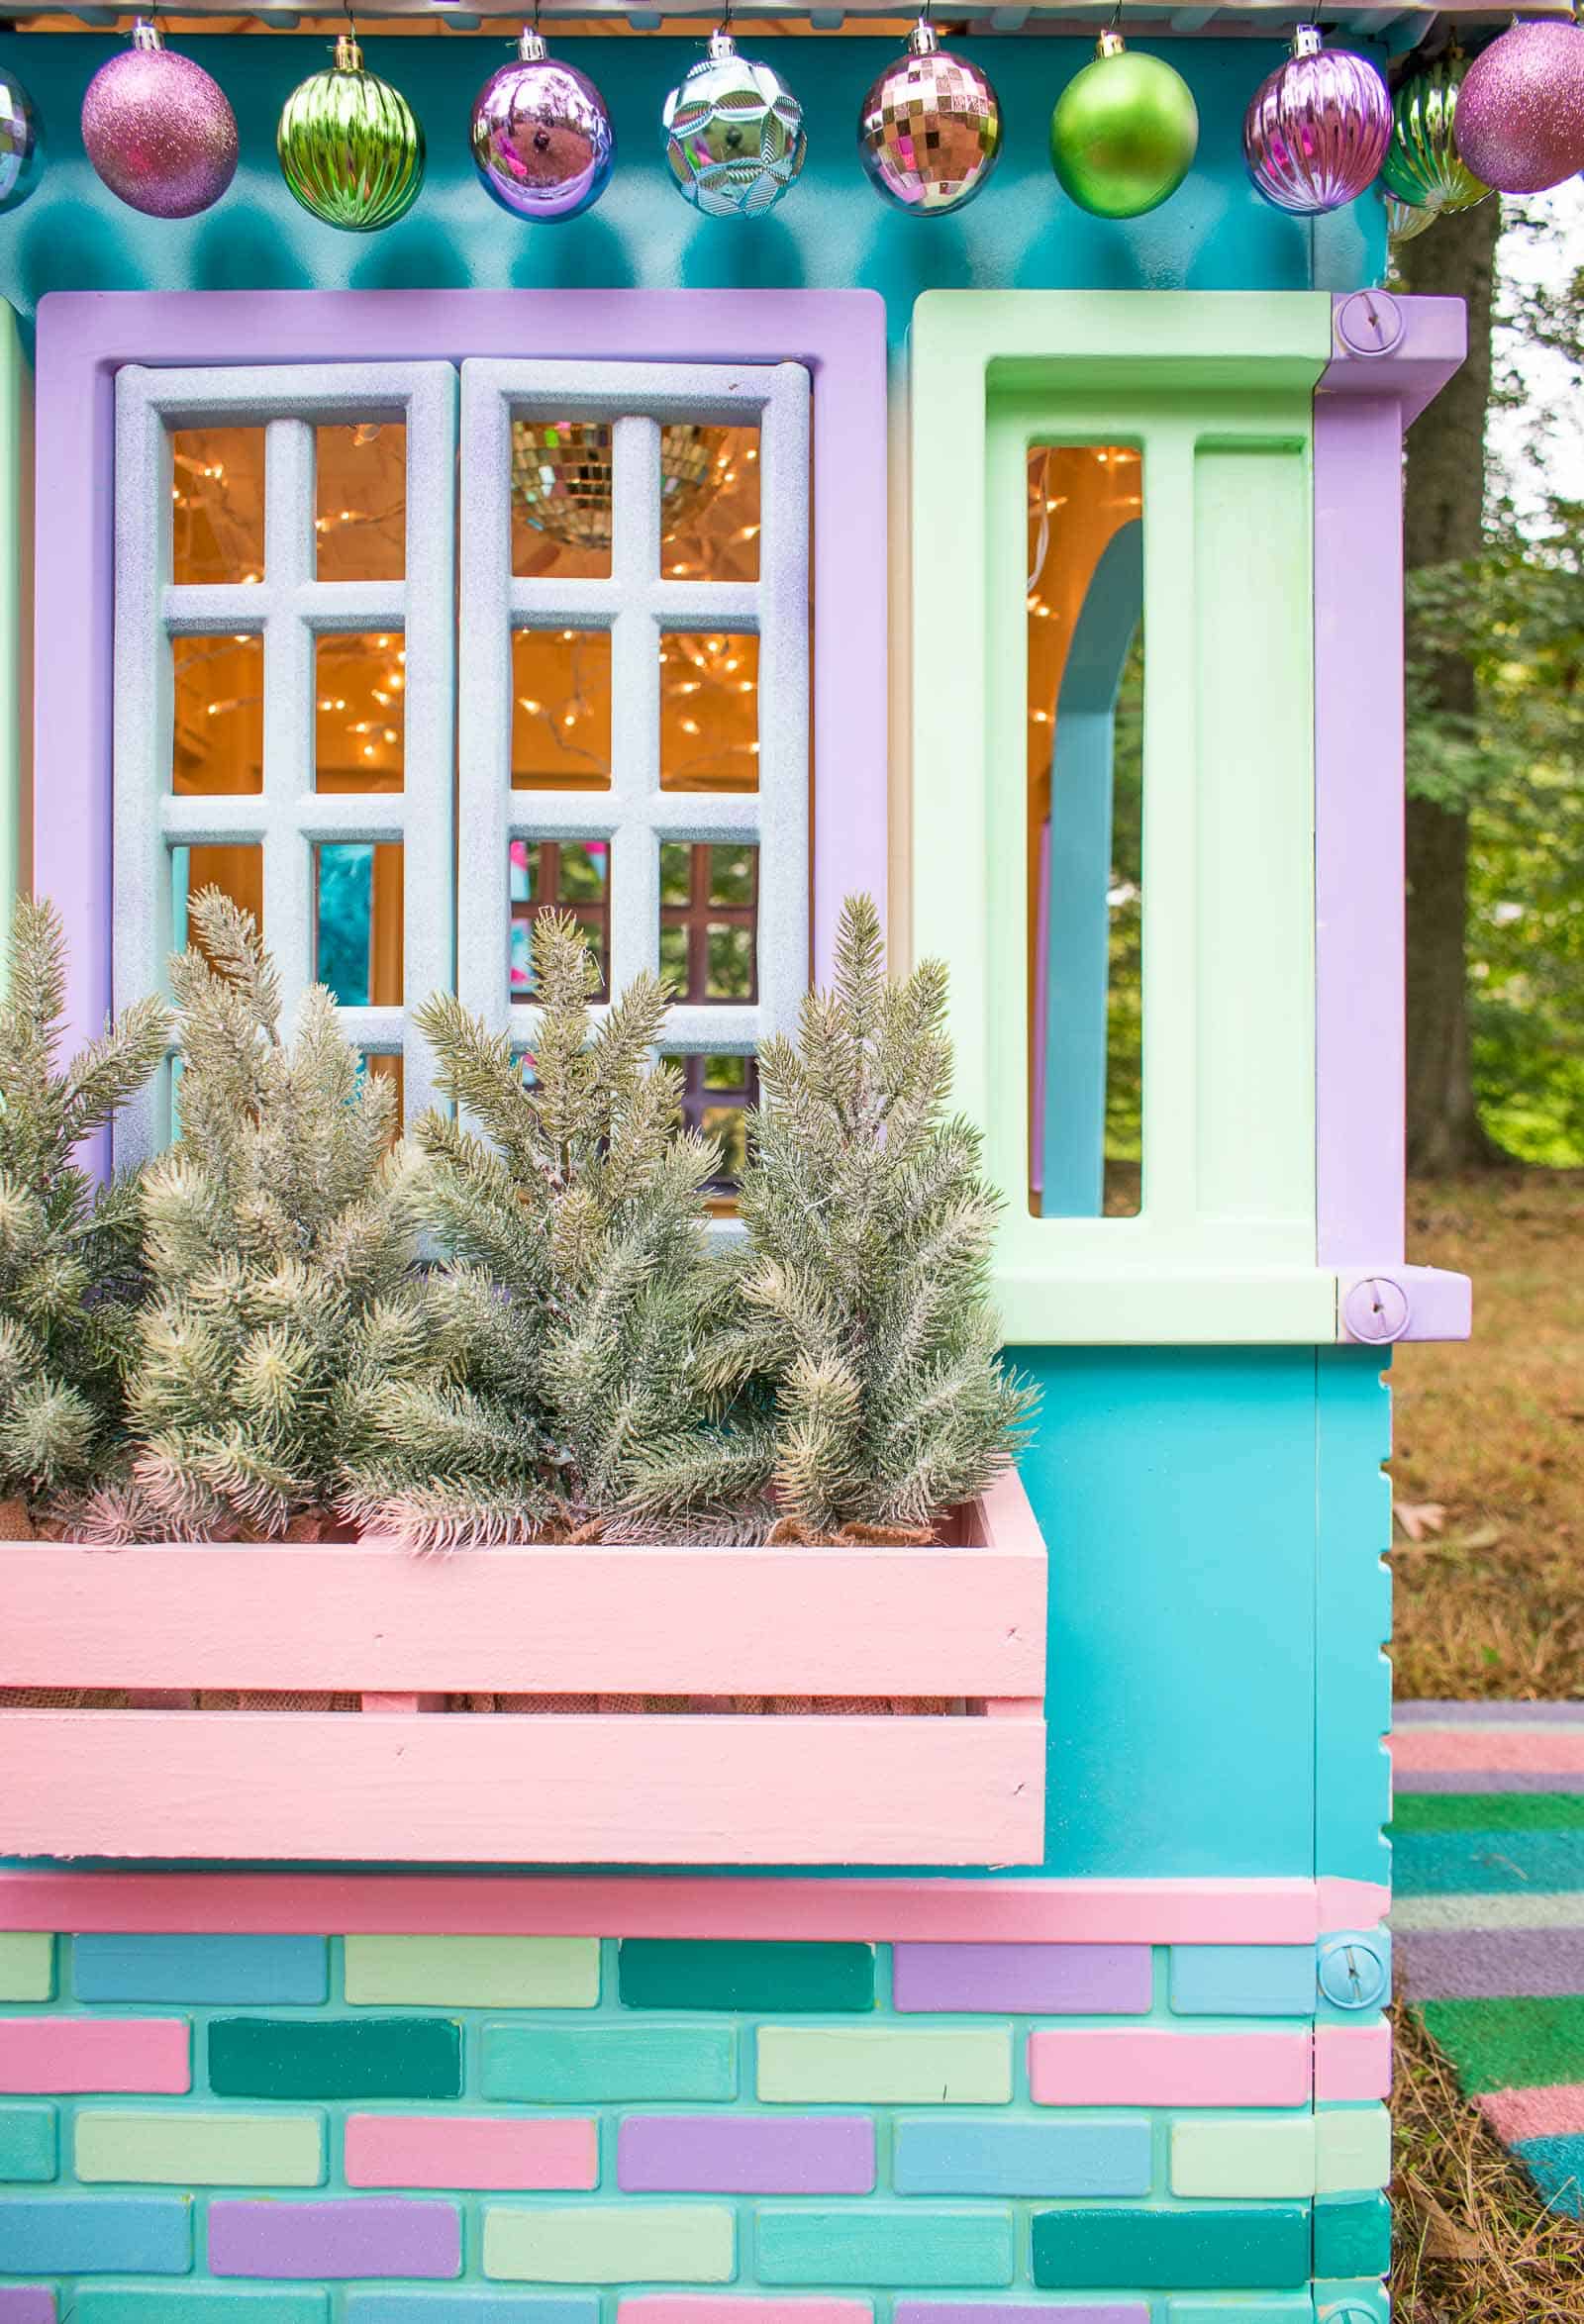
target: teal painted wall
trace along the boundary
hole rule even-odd
[[[1174,42],[1169,53],[1193,84],[1203,120],[1199,160],[1187,184],[1157,212],[1125,226],[1090,219],[1059,194],[1045,156],[1049,110],[1061,87],[1093,54],[1088,39],[984,39],[973,45],[1007,101],[1007,145],[995,179],[959,218],[923,222],[886,209],[860,174],[852,134],[861,95],[896,46],[868,39],[766,37],[762,46],[796,88],[809,118],[810,159],[800,182],[770,217],[748,225],[698,219],[673,189],[662,163],[657,117],[665,91],[700,52],[698,45],[650,36],[556,43],[557,51],[595,75],[614,113],[620,147],[616,178],[596,210],[572,224],[526,229],[497,210],[476,184],[465,143],[471,100],[506,45],[462,36],[365,41],[366,61],[404,89],[420,112],[429,142],[429,180],[415,210],[398,226],[365,240],[315,223],[291,201],[277,172],[273,129],[284,96],[327,56],[321,41],[262,33],[244,38],[184,38],[180,45],[220,78],[239,116],[243,159],[231,193],[209,214],[184,224],[146,220],[120,204],[101,186],[84,157],[76,125],[86,80],[122,44],[99,36],[15,34],[0,40],[0,62],[20,74],[43,112],[48,143],[47,171],[30,202],[0,222],[0,291],[30,324],[38,298],[54,289],[331,287],[870,286],[885,293],[899,340],[916,295],[936,287],[1289,289],[1350,287],[1376,278],[1384,262],[1383,211],[1373,197],[1313,226],[1264,205],[1245,181],[1238,135],[1247,97],[1283,52],[1278,41]]]

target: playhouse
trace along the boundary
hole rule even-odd
[[[193,0],[163,31],[235,109],[219,199],[166,216],[129,198],[158,155],[87,153],[89,82],[128,46],[104,8],[20,19],[0,56],[37,111],[37,181],[0,224],[0,827],[7,877],[60,907],[79,1031],[158,981],[211,882],[257,914],[289,991],[332,983],[348,1035],[411,1115],[435,1095],[418,1006],[440,987],[528,1049],[535,915],[571,911],[613,995],[645,967],[668,975],[687,1117],[722,1138],[718,1230],[727,1237],[759,1041],[790,1026],[852,890],[882,903],[894,961],[946,960],[958,1092],[1005,1204],[993,1283],[1010,1354],[1042,1398],[1022,1461],[923,1546],[524,1545],[419,1561],[377,1541],[0,1547],[0,2324],[1386,2324],[1388,2246],[1388,1343],[1467,1333],[1468,1284],[1404,1255],[1400,471],[1404,431],[1461,359],[1461,307],[1390,292],[1380,188],[1306,213],[1262,197],[1244,161],[1243,112],[1305,19],[1286,5],[1003,7],[935,28],[1000,94],[967,161],[974,199],[923,216],[881,196],[853,125],[913,25],[876,7],[738,6],[736,42],[780,76],[752,127],[761,216],[737,216],[660,121],[718,20],[694,7],[545,9],[538,32],[609,109],[566,216],[487,199],[467,122],[520,22],[449,0],[375,0],[355,57],[421,116],[362,123],[380,156],[327,189],[276,121],[344,25],[273,5],[245,20]],[[1051,175],[1050,110],[1117,16],[1129,48],[1174,66],[1198,124],[1170,196],[1129,215]],[[1477,42],[1496,10],[1323,7],[1327,41],[1387,68],[1455,15]],[[171,1136],[171,1072],[121,1116],[100,1167],[131,1168]]]

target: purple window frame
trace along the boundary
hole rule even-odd
[[[884,302],[871,291],[460,291],[148,292],[48,294],[38,306],[37,476],[36,627],[34,890],[57,903],[70,940],[67,1005],[72,1039],[87,1039],[102,1027],[112,994],[112,695],[115,372],[127,362],[169,368],[232,364],[462,360],[485,356],[656,361],[802,362],[812,375],[815,451],[812,516],[815,645],[811,732],[816,793],[812,928],[815,975],[827,975],[842,898],[863,888],[885,909],[888,787],[887,404]]]

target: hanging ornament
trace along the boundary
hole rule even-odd
[[[349,232],[374,232],[402,218],[417,198],[424,176],[425,146],[422,129],[405,98],[381,78],[365,69],[358,41],[350,31],[337,36],[333,66],[302,81],[286,100],[277,129],[277,152],[286,186],[301,206],[323,222]]]
[[[1476,177],[1499,191],[1530,194],[1549,189],[1584,168],[1584,27],[1565,21],[1516,22],[1469,64],[1458,98],[1454,130],[1458,153]]]
[[[1383,190],[1388,240],[1395,246],[1416,239],[1436,223],[1445,206],[1414,206]]]
[[[1163,59],[1127,49],[1120,34],[1108,29],[1100,34],[1095,59],[1078,72],[1057,100],[1050,122],[1049,145],[1052,167],[1064,191],[1082,208],[1105,219],[1125,219],[1144,215],[1164,202],[1186,178],[1196,154],[1199,128],[1196,104],[1187,82]]]
[[[941,215],[964,207],[985,185],[1000,154],[1003,136],[1001,106],[987,75],[970,59],[943,51],[926,10],[910,34],[906,53],[887,67],[873,83],[861,106],[858,129],[859,155],[866,174],[885,198],[917,216]]]
[[[742,57],[726,25],[711,36],[708,56],[690,67],[682,83],[668,94],[662,113],[667,161],[681,193],[708,216],[758,216],[774,205],[802,170],[807,145],[801,105],[770,65]]]
[[[18,208],[34,190],[43,166],[43,128],[26,88],[12,74],[0,67],[0,213]]]
[[[500,67],[487,81],[475,101],[471,125],[472,155],[482,184],[499,204],[514,215],[532,221],[559,221],[577,216],[595,204],[608,183],[615,160],[615,136],[609,113],[594,83],[578,69],[551,59],[536,25],[522,30],[516,58]]]
[[[1323,215],[1356,199],[1377,177],[1392,134],[1392,108],[1386,84],[1372,62],[1346,49],[1324,49],[1318,26],[1299,25],[1290,57],[1260,85],[1246,110],[1242,144],[1250,176],[1261,195],[1274,206],[1301,216]]]
[[[208,209],[226,192],[236,171],[239,146],[236,119],[226,96],[212,76],[189,57],[167,49],[161,30],[142,18],[133,24],[131,47],[109,59],[90,80],[81,109],[81,134],[88,156],[99,177],[120,200],[145,215],[165,219],[185,219]]]
[[[1467,60],[1455,53],[1404,80],[1393,101],[1393,133],[1380,173],[1383,186],[1400,204],[1454,213],[1470,208],[1487,198],[1491,190],[1460,160],[1454,138],[1454,122],[1460,87],[1468,69]]]
[[[611,424],[604,422],[517,422],[513,429],[512,479],[514,494],[530,525],[571,546],[610,550],[613,534],[614,476]],[[700,514],[722,484],[725,474],[716,456],[716,434],[703,424],[678,422],[662,425],[660,435],[661,538],[668,538]]]

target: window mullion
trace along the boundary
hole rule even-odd
[[[314,735],[315,638],[306,617],[305,592],[314,579],[314,429],[308,421],[282,417],[267,422],[265,452],[265,667],[262,797],[257,806],[262,839],[263,926],[286,996],[295,996],[315,980],[316,857],[301,833],[301,804],[314,788]]]
[[[611,942],[609,988],[613,998],[643,972],[658,972],[659,866],[653,812],[660,785],[658,628],[649,604],[660,568],[660,428],[652,417],[619,417],[613,425],[613,572],[618,604],[612,638],[612,844],[608,873]]]

